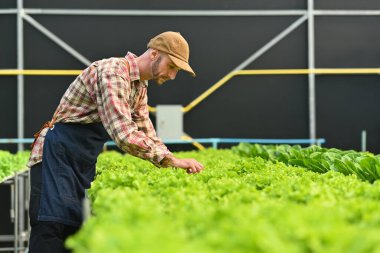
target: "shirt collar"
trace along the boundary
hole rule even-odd
[[[146,81],[140,81],[140,75],[138,66],[136,60],[137,56],[134,54],[130,52],[129,51],[125,57],[129,64],[130,70],[130,78],[132,82],[138,80],[146,86],[148,86],[148,82]]]

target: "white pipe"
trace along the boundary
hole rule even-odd
[[[315,87],[315,74],[311,72],[308,76],[308,81],[309,103],[309,139],[316,139],[316,110]],[[314,27],[314,16],[313,12],[314,6],[314,0],[308,0],[308,69],[315,69],[315,39],[314,32],[315,34]]]
[[[295,16],[307,14],[307,11],[303,10],[115,10],[109,9],[111,10],[71,9],[48,9],[27,8],[23,9],[26,14],[53,15],[90,15],[121,16]],[[380,10],[326,10],[314,10],[313,13],[316,16],[380,16]],[[17,9],[1,9],[0,14],[17,14]]]
[[[380,14],[380,10],[315,10],[313,11],[314,15],[323,16],[379,16]]]
[[[367,150],[367,135],[366,130],[362,130],[361,137],[361,151],[363,152]]]
[[[19,194],[18,190],[19,186],[18,187],[19,182],[18,181],[18,176],[16,172],[14,179],[15,189],[15,196],[14,194],[15,200],[15,212],[14,231],[14,253],[18,253],[19,231],[18,232],[19,227],[18,225],[19,219],[18,219],[19,217],[18,194]]]
[[[0,9],[0,14],[16,14],[18,13],[18,9]]]
[[[244,69],[246,67],[266,52],[281,40],[298,27],[307,19],[307,18],[306,14],[298,19],[289,26],[270,41],[253,54],[243,62],[235,68],[232,72]]]
[[[51,32],[31,17],[28,15],[24,14],[23,16],[24,20],[25,20],[50,39],[60,46],[66,51],[69,53],[85,65],[87,66],[91,64],[91,62],[77,51],[57,36]]]
[[[308,11],[296,9],[290,10],[118,10],[110,9],[106,10],[92,9],[49,9],[25,8],[25,13],[29,14],[52,15],[95,15],[118,16],[292,16],[305,15]],[[318,10],[313,10],[314,15],[322,16],[326,15],[339,16],[376,16],[380,15],[380,10],[333,10],[322,9]]]
[[[110,9],[106,10],[88,9],[25,9],[26,14],[35,14],[58,15],[89,15],[124,16],[291,16],[304,15],[306,12],[303,10],[114,10]]]
[[[23,12],[23,0],[17,0],[17,68],[20,70],[24,69],[24,46],[23,39],[24,41],[23,32],[23,22],[22,18]],[[18,138],[24,138],[24,75],[18,75],[17,78],[17,134]],[[20,142],[18,145],[18,150],[21,151],[23,150],[23,146]]]

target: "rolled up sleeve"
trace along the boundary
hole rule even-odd
[[[137,113],[132,113],[131,105],[128,103],[128,99],[131,94],[131,84],[126,70],[126,66],[122,64],[118,64],[106,70],[98,69],[98,79],[97,86],[95,90],[97,108],[102,122],[109,135],[115,142],[118,147],[124,151],[140,158],[150,161],[158,167],[163,166],[159,163],[166,157],[171,155],[170,151],[165,146],[156,135],[152,124],[147,113],[147,104],[145,110],[143,105],[139,105],[137,111],[142,110]],[[132,114],[136,114],[133,118]]]

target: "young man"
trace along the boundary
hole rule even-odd
[[[68,88],[55,112],[51,121],[47,122],[35,136],[30,159],[28,165],[31,169],[31,183],[30,214],[31,230],[29,252],[65,252],[64,242],[67,237],[77,231],[82,222],[82,211],[81,204],[85,189],[89,187],[94,178],[96,161],[99,154],[105,142],[112,138],[120,149],[130,154],[150,161],[158,167],[176,167],[185,169],[189,173],[199,173],[204,167],[195,159],[179,159],[174,156],[156,135],[154,128],[149,118],[147,99],[148,80],[153,80],[160,85],[169,80],[173,80],[179,70],[184,70],[195,76],[194,72],[189,64],[189,51],[188,42],[177,32],[164,32],[151,39],[148,45],[148,50],[139,57],[129,52],[124,58],[110,58],[94,62],[78,76]]]

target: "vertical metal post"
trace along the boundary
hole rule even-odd
[[[87,221],[91,214],[91,208],[90,201],[88,197],[88,191],[86,188],[85,193],[85,195],[83,199],[82,200],[82,209],[83,223]]]
[[[19,70],[24,69],[24,60],[23,29],[23,0],[17,0],[17,67]],[[18,75],[17,82],[17,120],[18,118],[17,127],[18,127],[17,134],[18,138],[24,138],[24,75]],[[23,150],[23,144],[18,142],[18,149],[19,151]]]
[[[25,207],[24,203],[25,199],[25,186],[24,184],[25,180],[23,174],[18,177],[19,182],[18,183],[19,188],[18,191],[18,197],[17,195],[18,201],[18,248],[21,249],[24,247],[24,238],[23,233],[25,230]]]
[[[315,35],[314,26],[314,0],[308,0],[308,69],[315,69],[315,38],[314,33]],[[309,72],[308,79],[309,103],[309,139],[316,139],[316,111],[315,88],[315,74]]]
[[[366,130],[362,130],[361,135],[361,151],[364,152],[367,150],[366,147],[367,139],[367,135]]]
[[[15,184],[13,181],[10,186],[11,188],[11,205],[10,214],[11,222],[14,223],[15,221],[15,196],[14,198],[15,194]]]
[[[29,205],[31,189],[30,179],[31,177],[30,173],[30,169],[28,170],[27,170],[26,187],[26,197],[25,202],[26,212],[30,211],[29,210]],[[27,237],[29,238],[30,236],[30,232],[31,230],[29,216],[30,215],[26,214],[27,226]],[[27,243],[28,245],[28,241],[29,239],[27,239]]]
[[[19,211],[18,194],[19,194],[18,190],[19,186],[18,176],[16,172],[14,179],[15,189],[14,199],[15,198],[15,211],[14,230],[14,253],[17,253],[18,251],[18,238],[19,232],[18,234]]]

